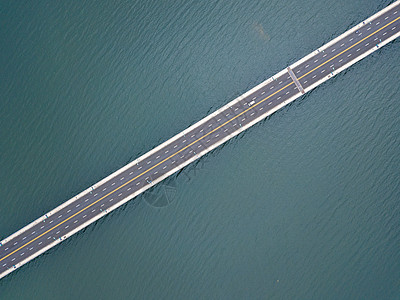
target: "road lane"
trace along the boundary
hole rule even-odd
[[[273,77],[199,122],[132,163],[126,168],[113,174],[79,197],[62,207],[42,218],[35,224],[13,236],[2,241],[0,248],[0,278],[4,276],[66,238],[152,186],[158,182],[247,128],[301,95],[287,71],[283,70]],[[292,68],[293,72],[305,90],[342,67],[352,62],[374,48],[378,49],[380,44],[399,34],[399,2],[396,2],[390,9],[341,39]]]

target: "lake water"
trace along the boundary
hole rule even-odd
[[[97,222],[0,281],[0,299],[400,299],[400,56],[398,39],[202,158],[197,162]],[[0,13],[0,237],[4,238],[104,177],[172,136],[386,6],[393,1],[371,0],[340,0],[280,1],[276,0],[206,1],[61,1],[1,1]],[[159,208],[150,205],[158,198],[166,199],[169,205]]]

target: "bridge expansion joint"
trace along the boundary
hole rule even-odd
[[[300,92],[303,94],[305,93],[305,92],[302,86],[298,80],[294,73],[290,67],[287,67],[287,70],[291,78]]]

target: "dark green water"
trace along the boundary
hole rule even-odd
[[[400,85],[400,41],[395,41],[201,159],[199,163],[193,165],[89,227],[0,281],[0,299],[355,299],[400,299]],[[353,0],[265,1],[160,1],[153,1],[48,1],[1,1],[0,9],[0,237],[5,237],[152,148],[384,7],[392,1]],[[170,206],[156,209],[147,203],[153,197],[164,196],[167,189]]]

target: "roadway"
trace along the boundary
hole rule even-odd
[[[0,278],[4,276],[116,208],[188,164],[302,95],[286,68],[268,80],[189,128],[105,179],[59,208],[41,217],[34,223],[1,242],[0,249]],[[340,38],[326,48],[322,47],[307,58],[292,65],[291,69],[304,90],[308,91],[367,54],[377,49],[400,32],[400,23],[399,0],[380,16],[374,15],[372,20],[360,25],[358,29],[351,29]]]

